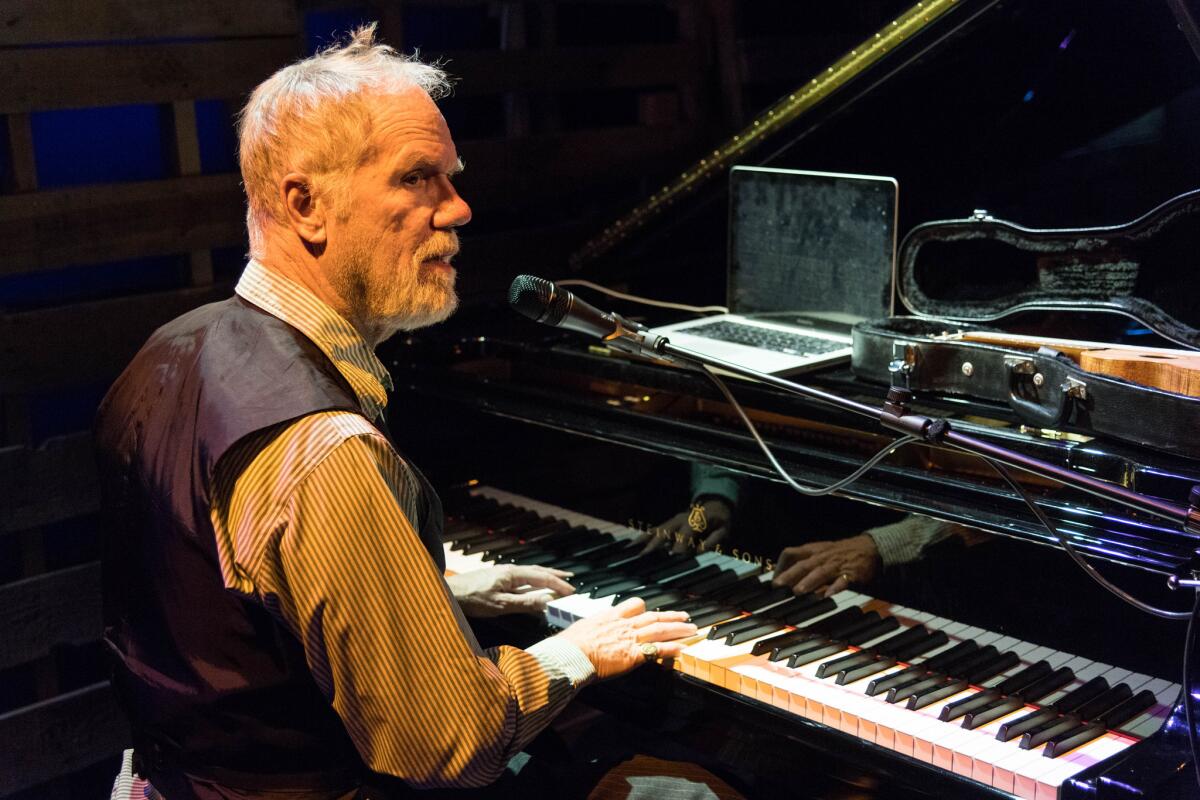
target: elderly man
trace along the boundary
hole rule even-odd
[[[282,69],[255,90],[240,118],[240,158],[248,204],[251,257],[232,298],[188,313],[156,331],[109,392],[99,411],[96,430],[110,524],[106,540],[106,640],[116,660],[114,686],[132,721],[135,749],[116,791],[126,791],[135,771],[169,800],[200,798],[376,798],[422,788],[483,786],[492,782],[588,681],[626,672],[655,654],[674,655],[680,638],[696,632],[681,612],[650,613],[635,599],[525,649],[481,649],[463,616],[541,610],[548,595],[570,593],[565,572],[513,566],[444,579],[439,499],[419,471],[398,452],[383,421],[390,379],[372,349],[397,331],[434,324],[454,311],[456,232],[472,215],[451,181],[462,165],[435,100],[448,90],[445,74],[373,42],[373,26],[358,30],[347,43]]]

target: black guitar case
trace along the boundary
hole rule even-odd
[[[1086,229],[1028,229],[978,212],[966,219],[929,222],[914,228],[900,244],[896,290],[903,305],[912,315],[865,321],[854,328],[852,369],[865,380],[902,384],[919,393],[968,397],[1006,404],[1023,423],[1040,428],[1063,429],[1111,438],[1200,459],[1200,399],[1083,371],[1070,358],[1046,347],[1037,351],[947,339],[947,335],[970,331],[995,331],[1094,341],[1138,341],[1140,332],[1164,338],[1147,344],[1200,350],[1200,272],[1195,265],[1200,249],[1200,189],[1180,195],[1128,224]]]

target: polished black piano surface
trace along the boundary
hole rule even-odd
[[[550,622],[563,625],[611,593],[655,591],[663,606],[682,602],[714,624],[751,615],[700,644],[673,669],[648,669],[590,690],[585,699],[703,752],[759,796],[860,797],[1200,797],[1179,687],[1184,683],[1186,622],[1152,618],[1117,599],[1080,572],[1024,504],[976,458],[924,445],[905,447],[834,498],[804,498],[782,485],[711,381],[693,371],[633,359],[518,317],[502,305],[509,275],[471,264],[468,229],[460,270],[477,270],[459,316],[445,326],[392,340],[381,352],[398,385],[388,412],[406,451],[446,492],[454,559],[532,559],[571,566],[582,575],[579,598],[553,614]],[[1200,183],[1200,68],[1167,4],[1072,0],[1052,3],[963,1],[960,15],[844,92],[756,154],[756,163],[898,176],[902,227],[985,208],[997,216],[1038,227],[1118,223]],[[785,546],[846,536],[916,513],[968,526],[975,535],[951,538],[838,599],[838,628],[806,630],[799,598],[731,595],[727,580],[763,580],[761,567]],[[1020,481],[1062,533],[1112,581],[1155,607],[1186,612],[1194,595],[1168,589],[1168,576],[1191,574],[1199,541],[1178,526],[1029,474]],[[564,261],[541,269],[549,278],[584,277],[662,299],[719,303],[724,270],[721,186],[710,186],[604,258],[572,274]],[[1200,463],[1075,430],[1033,430],[988,403],[918,395],[916,409],[950,419],[957,429],[1130,489],[1183,504],[1200,480]],[[730,378],[731,386],[787,469],[802,483],[822,486],[842,477],[895,437],[876,423],[757,384]],[[697,461],[741,474],[744,490],[722,561],[691,580],[667,563],[637,562],[624,540],[687,507],[690,465]],[[919,693],[929,704],[909,711],[903,691],[877,721],[865,688],[842,708],[835,682],[841,665],[821,677],[798,673],[844,657],[853,670],[896,659],[882,677],[941,651],[897,658],[887,636],[934,637],[940,629],[949,637],[940,647],[997,648],[962,663],[925,665]],[[1014,706],[994,726],[1036,713],[1048,714],[1000,743],[1026,755],[996,752],[943,705],[972,699],[983,708]],[[802,377],[823,389],[879,404],[888,387],[858,380],[844,365]],[[1045,680],[1070,663],[1073,682],[1036,695],[1020,693],[1022,669]],[[653,323],[661,313],[583,293],[589,301]],[[1066,694],[1104,677],[1101,700],[1063,705]],[[794,667],[751,649],[774,636],[792,636],[781,649]],[[1082,729],[1107,723],[1100,738],[1124,743],[1100,750]],[[1056,766],[1082,755],[1095,758],[1074,770]],[[934,715],[924,729],[902,713]],[[1137,725],[1112,714],[1124,703]],[[791,658],[800,652],[820,652],[814,661]]]

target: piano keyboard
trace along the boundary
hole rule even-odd
[[[448,572],[460,573],[508,561],[543,564],[573,571],[577,593],[548,603],[547,620],[560,628],[633,595],[645,598],[649,608],[688,610],[700,630],[672,666],[688,675],[1022,798],[1057,799],[1059,787],[1070,777],[1156,732],[1179,696],[1180,685],[848,591],[827,599],[773,588],[756,565],[716,553],[682,556],[661,552],[639,559],[638,531],[489,487],[476,488],[464,518],[448,521],[445,546]]]

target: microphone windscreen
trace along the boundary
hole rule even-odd
[[[509,303],[517,311],[532,320],[556,326],[560,324],[570,307],[569,295],[564,292],[557,292],[553,283],[543,278],[527,275],[517,275],[511,283],[509,293]]]

